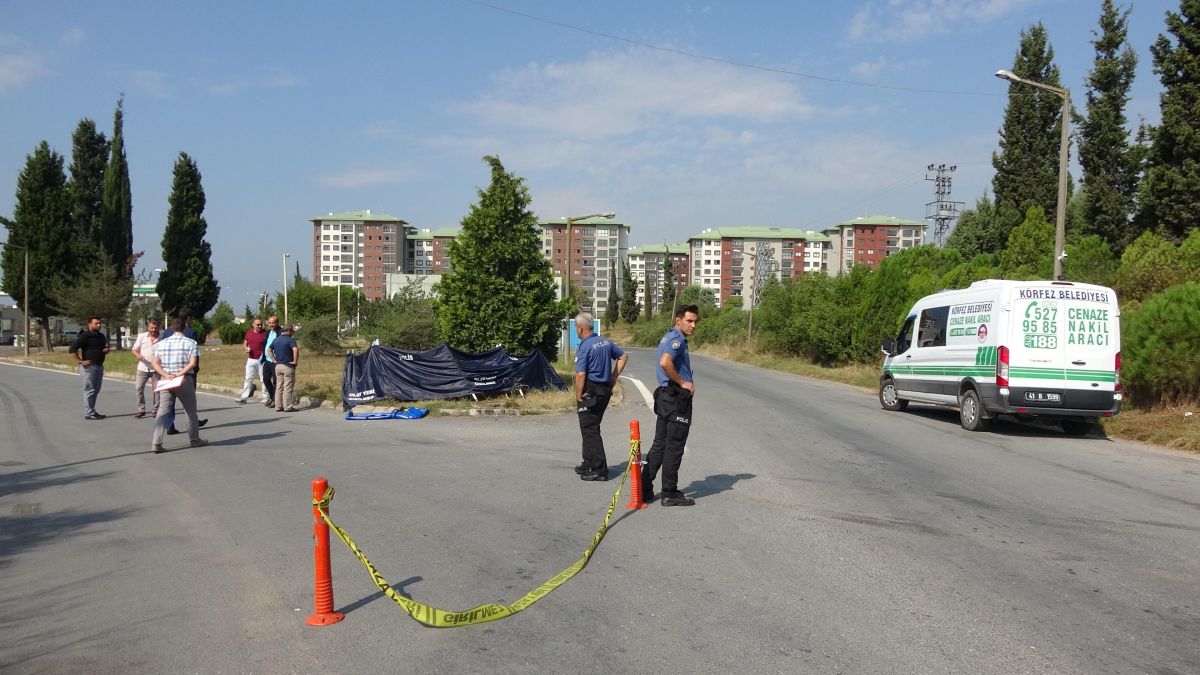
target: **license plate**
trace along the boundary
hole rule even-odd
[[[1025,400],[1029,402],[1061,403],[1061,394],[1056,392],[1045,392],[1027,391],[1024,395]]]

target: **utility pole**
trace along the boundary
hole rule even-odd
[[[958,202],[950,200],[952,181],[951,174],[957,169],[957,165],[931,164],[927,166],[927,174],[925,180],[933,182],[936,199],[926,204],[926,219],[934,222],[934,233],[936,244],[940,247],[944,246],[951,222],[959,217],[964,202]],[[934,176],[930,177],[931,172]]]

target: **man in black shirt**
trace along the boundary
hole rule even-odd
[[[95,410],[95,403],[103,381],[103,364],[106,356],[110,351],[106,336],[100,331],[101,321],[99,317],[91,317],[88,321],[87,329],[81,330],[69,348],[69,353],[73,355],[80,368],[85,408],[85,420],[100,420],[106,417]]]

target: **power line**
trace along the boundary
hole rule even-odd
[[[533,15],[479,0],[466,0],[476,5],[542,23],[594,36],[694,59],[719,63],[736,67],[832,83],[905,92],[948,95],[985,96],[1007,96],[1007,92],[986,92],[930,89],[879,84],[824,76],[781,68],[745,63],[670,47],[661,46]]]

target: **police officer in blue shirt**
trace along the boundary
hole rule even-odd
[[[575,364],[575,389],[577,400],[577,409],[582,439],[582,462],[575,470],[583,481],[608,481],[608,468],[600,428],[603,417],[611,397],[613,388],[629,357],[613,342],[593,332],[593,317],[590,313],[582,312],[575,317],[576,330],[582,339],[577,350]],[[615,371],[612,365],[616,360]]]
[[[698,306],[686,305],[676,308],[673,328],[661,340],[658,348],[657,379],[659,385],[654,394],[656,421],[655,435],[641,474],[643,496],[647,502],[653,498],[653,482],[660,468],[663,472],[661,506],[690,506],[696,502],[678,490],[678,473],[690,429],[694,386],[687,340],[695,331],[698,318]]]

